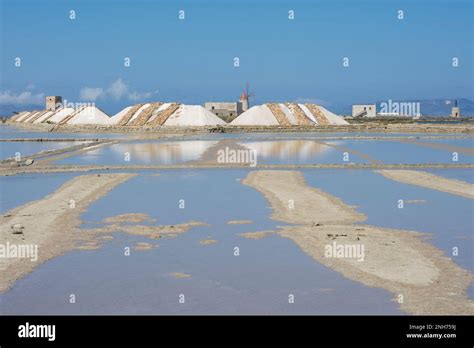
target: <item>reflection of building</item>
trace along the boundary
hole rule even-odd
[[[352,116],[355,117],[375,117],[376,115],[376,105],[374,104],[363,104],[361,105],[353,105],[352,108]]]
[[[47,96],[45,100],[46,106],[46,110],[52,111],[56,111],[57,107],[58,109],[58,104],[62,104],[62,97],[60,96]]]
[[[458,118],[461,116],[460,109],[458,106],[457,101],[456,99],[455,101],[455,105],[456,106],[452,107],[451,117]]]

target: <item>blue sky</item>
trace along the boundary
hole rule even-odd
[[[200,104],[208,100],[235,100],[247,81],[256,95],[253,102],[308,100],[320,101],[329,107],[338,103],[369,102],[380,100],[424,99],[462,97],[473,98],[474,2],[470,0],[360,0],[289,0],[285,1],[243,0],[212,1],[92,0],[1,0],[1,70],[0,103],[37,101],[44,95],[61,95],[70,101],[89,101],[83,98],[95,99],[96,104],[112,114],[124,106],[148,100],[167,100]],[[124,57],[131,57],[131,67],[124,67]],[[452,68],[452,57],[459,58],[459,67]],[[404,10],[404,20],[397,19],[397,10]],[[294,10],[295,20],[288,20],[288,10]],[[76,20],[69,19],[69,10],[76,11]],[[178,19],[179,10],[185,10],[185,20]],[[15,57],[21,57],[21,67],[15,67]],[[349,57],[349,67],[343,67],[343,57]],[[240,58],[240,67],[234,67],[234,57]]]

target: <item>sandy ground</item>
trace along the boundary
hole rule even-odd
[[[427,188],[465,197],[470,199],[474,199],[474,185],[460,180],[444,178],[427,172],[410,170],[377,170],[374,171],[392,180],[404,183]]]
[[[347,206],[339,199],[315,188],[309,187],[305,184],[303,176],[299,172],[293,171],[269,171],[252,171],[241,183],[252,187],[263,193],[270,202],[273,210],[272,218],[278,220],[296,224],[354,223],[365,219],[364,215],[356,211],[354,207]]]
[[[82,237],[76,233],[81,222],[80,215],[95,201],[118,185],[131,178],[135,174],[96,174],[79,176],[68,181],[53,193],[40,200],[34,201],[13,209],[3,214],[0,221],[1,243],[15,245],[23,244],[30,245],[38,245],[38,260],[34,262],[26,258],[0,258],[0,292],[6,291],[15,280],[30,272],[40,264],[73,248]],[[11,226],[18,224],[24,228],[22,234],[13,234]],[[83,246],[87,248],[95,248],[93,244]],[[73,206],[71,200],[75,200]]]
[[[268,231],[264,231],[250,232],[238,234],[241,236],[248,239],[261,239],[266,237],[270,235],[275,233],[275,231],[269,230]]]
[[[106,218],[103,222],[108,223],[139,223],[143,222],[148,221],[152,222],[156,220],[143,213],[126,213],[128,214],[123,214],[111,217]]]
[[[170,274],[172,275],[172,276],[179,279],[189,278],[192,276],[190,275],[185,273],[179,272],[174,272]]]
[[[250,220],[230,220],[226,223],[231,225],[242,224],[250,224],[254,221]]]
[[[417,232],[388,229],[371,226],[355,224],[367,218],[339,199],[312,187],[307,186],[301,173],[294,171],[252,171],[242,183],[261,191],[271,204],[273,219],[299,225],[284,227],[276,232],[280,235],[293,241],[306,253],[314,259],[348,278],[366,285],[385,289],[393,294],[401,309],[409,313],[418,314],[474,314],[474,302],[469,299],[466,293],[468,287],[473,280],[472,274],[457,265],[441,251],[424,241],[426,235]],[[339,257],[327,256],[327,247],[335,244],[345,247],[364,246],[363,259],[346,255]],[[288,208],[288,202],[291,198],[295,203],[293,210]]]
[[[218,241],[214,239],[207,239],[205,240],[200,240],[199,244],[200,243],[202,245],[211,245],[217,243]]]

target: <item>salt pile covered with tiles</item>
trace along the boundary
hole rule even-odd
[[[75,109],[71,108],[63,108],[56,111],[51,111],[45,110],[41,111],[23,112],[12,117],[10,121],[24,123],[42,123],[76,125],[94,125],[135,126],[169,126],[173,127],[188,126],[207,126],[224,125],[225,122],[203,107],[198,105],[187,105],[175,103],[169,103],[155,102],[132,105],[125,108],[111,117],[95,106],[86,106]]]
[[[323,107],[315,104],[280,103],[269,103],[252,107],[233,120],[230,124],[244,126],[277,126],[310,125],[344,125],[349,124],[343,118],[329,111]]]
[[[10,120],[14,122],[25,123],[43,123],[65,125],[86,125],[130,127],[168,127],[207,126],[226,125],[224,121],[200,105],[189,105],[174,103],[152,102],[154,103],[141,103],[127,107],[111,117],[95,106],[84,106],[77,108],[62,108],[55,111],[43,110],[38,110],[30,112],[23,112],[14,116]],[[343,118],[332,113],[323,107],[315,104],[279,103],[269,103],[255,106],[243,113],[231,122],[231,125],[244,126],[286,126],[343,125],[348,124]]]

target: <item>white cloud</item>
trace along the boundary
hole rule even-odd
[[[19,105],[32,104],[40,104],[44,103],[45,93],[40,93],[34,94],[29,91],[24,91],[17,94],[8,90],[4,91],[0,91],[0,105],[11,104]]]
[[[106,89],[98,87],[85,87],[80,90],[80,98],[85,101],[94,101],[98,99],[112,99],[116,100],[125,99],[136,101],[148,98],[157,93],[159,91],[149,92],[145,92],[131,91],[125,82],[120,78],[115,81]]]
[[[86,101],[94,101],[101,96],[103,96],[104,92],[105,91],[101,88],[97,88],[85,87],[80,90],[80,99]]]

